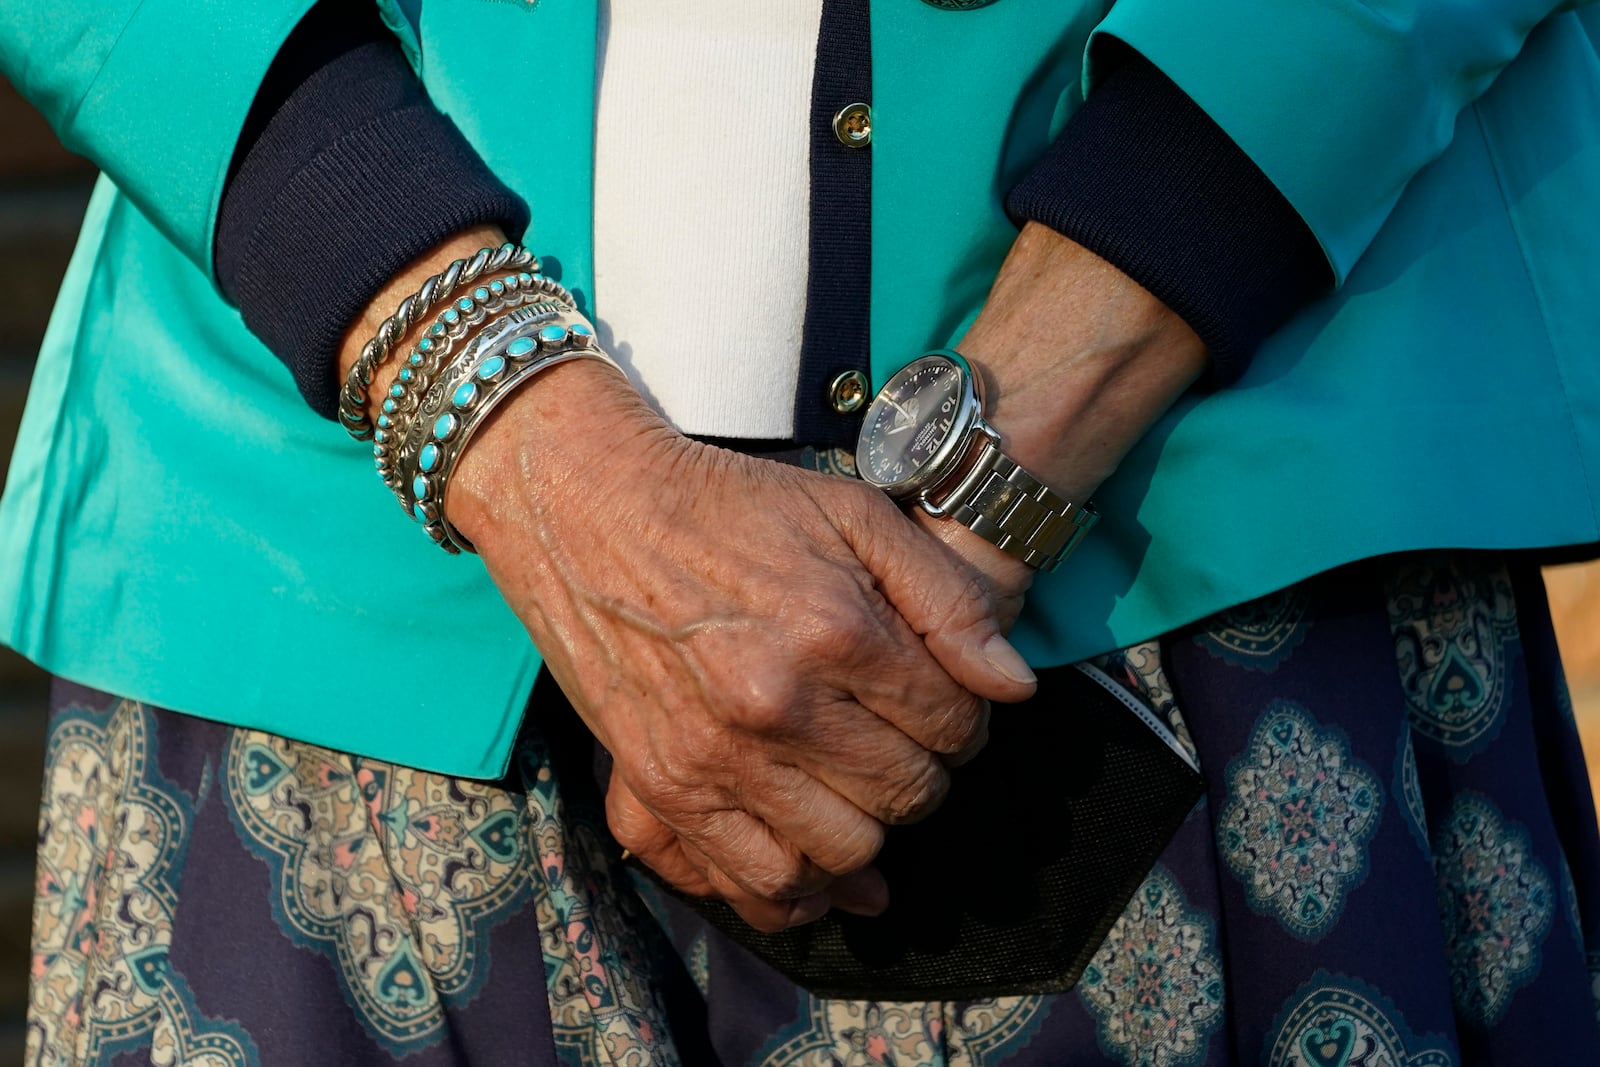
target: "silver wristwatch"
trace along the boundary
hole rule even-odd
[[[982,383],[959,352],[944,350],[927,354],[902,368],[885,383],[866,412],[856,451],[856,465],[863,479],[898,500],[915,500],[928,514],[955,520],[1022,561],[1043,570],[1053,570],[1069,555],[1098,517],[1091,505],[1064,500],[1003,453],[1000,435],[984,421]]]

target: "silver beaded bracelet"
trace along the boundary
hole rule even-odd
[[[443,509],[449,482],[458,461],[475,434],[502,401],[541,372],[574,359],[596,359],[623,373],[597,345],[592,327],[571,307],[558,307],[552,303],[546,306],[526,305],[488,324],[463,355],[452,361],[419,404],[402,460],[407,477],[402,502],[432,540],[452,554],[476,549],[448,520]]]
[[[574,300],[562,285],[541,275],[520,271],[481,285],[442,312],[412,350],[389,389],[381,409],[373,439],[374,463],[381,478],[391,490],[401,495],[404,479],[396,462],[418,406],[438,372],[450,360],[458,343],[474,328],[503,313],[531,302],[555,303],[570,308]]]
[[[376,428],[366,414],[369,388],[376,368],[387,360],[394,347],[418,321],[430,314],[462,285],[473,283],[485,274],[506,269],[540,271],[540,265],[532,253],[511,242],[497,249],[483,248],[470,259],[454,261],[443,271],[427,279],[416,293],[404,299],[393,314],[380,325],[374,337],[366,343],[346,379],[340,395],[339,417],[346,430],[357,440],[371,440]]]
[[[428,385],[417,392],[414,406],[404,419],[389,460],[390,466],[385,479],[408,514],[415,518],[415,502],[410,492],[417,471],[416,462],[428,436],[430,424],[447,408],[458,378],[481,361],[488,347],[533,334],[550,322],[587,323],[569,301],[553,297],[536,300],[498,316],[481,325],[476,332]]]

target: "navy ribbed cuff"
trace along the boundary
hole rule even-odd
[[[225,192],[215,240],[218,281],[253,333],[287,364],[304,398],[323,417],[336,417],[338,388],[336,361],[342,336],[377,291],[405,267],[449,237],[477,225],[497,224],[516,240],[529,223],[526,204],[493,175],[453,123],[433,106],[388,30],[377,19],[325,1],[288,41],[275,66],[304,67],[308,51],[320,52],[317,68],[301,81],[269,76],[254,109],[270,115],[252,144],[241,143],[236,169]],[[328,50],[325,37],[301,32],[316,18],[363,19],[347,37],[348,47]],[[288,95],[280,102],[269,98],[273,84]]]
[[[1314,234],[1261,170],[1185,93],[1143,57],[1124,48],[1115,66],[1098,84],[1038,165],[1009,194],[1006,208],[1016,222],[1038,221],[1109,261],[1161,300],[1194,329],[1210,350],[1210,384],[1226,384],[1241,376],[1262,341],[1294,312],[1332,286],[1333,277]]]

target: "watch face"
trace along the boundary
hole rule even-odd
[[[876,397],[866,413],[856,459],[863,477],[872,484],[891,489],[904,486],[924,473],[931,473],[930,466],[962,415],[965,386],[961,369],[948,358],[936,355],[920,358],[894,375]]]

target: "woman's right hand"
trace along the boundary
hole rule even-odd
[[[479,433],[457,467],[446,506],[452,521],[477,547],[501,593],[521,618],[567,696],[615,760],[612,823],[620,842],[684,889],[721,894],[758,928],[774,929],[820,915],[829,881],[869,865],[881,845],[884,825],[912,821],[934,810],[948,787],[946,766],[973,755],[986,738],[987,700],[1016,701],[1032,693],[1032,674],[1000,633],[990,584],[871,487],[694,443],[666,426],[619,374],[595,361],[554,367],[510,400]]]

